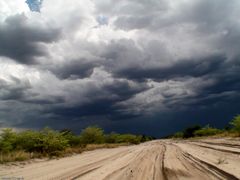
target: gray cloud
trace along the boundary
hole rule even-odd
[[[162,67],[153,67],[149,68],[139,67],[126,68],[126,69],[115,72],[117,76],[124,76],[130,79],[141,80],[148,79],[152,79],[158,81],[166,80],[170,79],[186,77],[199,77],[213,73],[219,69],[222,65],[224,63],[225,57],[216,55],[217,56],[206,57],[202,59],[181,60],[168,66]]]
[[[32,87],[28,81],[23,81],[13,76],[11,78],[12,82],[13,81],[12,83],[8,83],[8,82],[2,79],[0,79],[0,99],[4,101],[9,100],[19,100],[23,99],[26,95],[26,91]]]
[[[60,32],[58,29],[54,29],[49,27],[44,27],[32,26],[28,21],[27,17],[23,14],[19,14],[6,18],[5,22],[1,23],[0,30],[0,42],[1,40],[0,49],[0,56],[3,56],[11,58],[20,63],[27,64],[35,64],[34,58],[36,57],[43,56],[47,55],[47,50],[42,43],[49,43],[55,41],[59,38]]]
[[[91,61],[90,62],[85,59],[79,59],[77,60],[72,60],[62,63],[55,65],[49,69],[51,71],[59,77],[59,78],[64,79],[70,78],[71,79],[76,79],[90,77],[93,72],[94,68],[100,66],[98,62],[93,60]]]
[[[207,123],[222,127],[230,118],[240,111],[236,108],[239,104],[240,77],[239,48],[240,42],[239,13],[240,5],[237,0],[232,0],[228,2],[221,0],[170,1],[164,0],[159,1],[155,0],[148,1],[128,0],[117,1],[112,0],[94,1],[85,1],[90,6],[82,6],[77,0],[73,10],[68,6],[73,6],[74,2],[62,2],[56,9],[52,8],[50,1],[45,0],[42,6],[42,14],[18,15],[5,17],[5,21],[0,22],[0,53],[3,67],[0,76],[0,111],[1,125],[17,127],[42,127],[47,125],[58,128],[69,127],[78,129],[89,124],[96,123],[106,127],[109,131],[114,130],[123,131],[127,129],[135,131],[128,126],[134,124],[140,133],[145,131],[145,127],[152,128],[155,134],[159,136],[159,131],[163,130],[165,134],[174,130],[168,128],[168,121],[182,127],[192,124],[189,119],[196,117],[198,123]],[[8,62],[4,56],[14,60],[10,66],[2,62]],[[62,11],[65,4],[68,11]],[[211,120],[211,116],[220,120]],[[76,6],[80,6],[81,12]],[[50,18],[45,16],[55,16]],[[163,124],[164,129],[160,129]]]

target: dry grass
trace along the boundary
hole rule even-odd
[[[43,158],[47,156],[39,153],[32,153],[26,152],[22,150],[17,150],[19,151],[8,152],[10,153],[4,153],[0,152],[0,164],[6,163],[9,162],[26,161],[27,160],[39,158]]]
[[[23,151],[13,151],[15,152],[4,153],[0,153],[0,163],[3,163],[17,161],[24,161],[30,159],[31,159],[31,153],[27,153]]]
[[[84,147],[74,147],[68,148],[65,150],[65,154],[66,156],[74,154],[79,154],[85,151],[90,151],[98,149],[109,148],[116,148],[122,146],[126,146],[130,144],[126,143],[119,143],[117,144],[89,144]]]
[[[221,133],[214,136],[215,137],[220,137],[218,138],[227,137],[231,137],[235,138],[236,137],[240,137],[240,133],[236,132],[233,132],[225,131]]]
[[[170,139],[177,140],[197,140],[209,138],[238,138],[240,137],[240,133],[239,132],[229,131],[224,131],[222,132],[214,135],[204,136],[196,136],[184,139],[184,138],[176,138],[174,137]]]
[[[75,154],[79,154],[85,151],[90,151],[98,149],[109,148],[117,148],[115,147],[130,145],[127,143],[120,143],[118,144],[89,144],[84,147],[74,147],[68,148],[64,151],[57,152],[51,155],[47,154],[34,153],[30,153],[23,151],[15,151],[7,153],[0,153],[0,163],[14,162],[17,161],[24,161],[36,158],[46,158],[44,157],[53,158],[64,157],[69,156]]]
[[[85,147],[85,151],[89,151],[97,149],[108,148],[114,148],[122,146],[126,146],[130,144],[127,143],[120,143],[116,144],[89,144]]]

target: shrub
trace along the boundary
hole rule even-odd
[[[235,116],[234,119],[229,123],[233,126],[233,130],[234,130],[240,134],[240,115]]]
[[[124,143],[139,144],[141,141],[141,136],[138,136],[130,134],[124,134],[117,136],[116,142],[119,143]]]
[[[182,132],[176,132],[173,136],[173,138],[183,138],[184,133]]]
[[[222,132],[221,130],[214,128],[209,127],[209,125],[207,125],[207,126],[201,129],[195,131],[194,134],[196,136],[210,136],[218,134]]]
[[[39,150],[40,150],[44,153],[52,153],[65,150],[69,145],[68,142],[68,140],[64,138],[64,136],[59,132],[52,130],[48,128],[44,128],[41,132],[40,130],[40,136],[41,134],[39,145]]]
[[[105,142],[108,143],[117,143],[117,141],[119,134],[112,132],[112,133],[105,135]]]
[[[1,134],[0,137],[1,138],[0,141],[0,151],[5,152],[9,152],[15,149],[16,143],[17,134],[15,132],[14,133],[12,129],[3,129]]]
[[[41,136],[40,132],[28,130],[26,131],[25,131],[18,133],[16,140],[16,149],[24,149],[25,151],[32,152],[40,152],[39,145],[42,144],[42,134]]]
[[[90,126],[92,127],[88,127],[84,129],[83,129],[80,135],[80,139],[83,144],[97,144],[104,143],[104,133],[103,129],[100,128],[96,126]]]
[[[140,142],[144,142],[153,140],[154,138],[155,137],[144,135],[145,134],[139,136],[140,140]]]
[[[128,143],[135,144],[146,141],[150,139],[150,137],[144,136],[138,136],[130,134],[121,134],[112,133],[105,136],[103,129],[95,126],[84,128],[79,136],[76,135],[70,130],[65,129],[61,131],[56,131],[49,128],[45,128],[40,131],[27,130],[22,132],[15,133],[12,129],[4,129],[0,135],[0,162],[16,161],[20,161],[37,157],[44,157],[63,156],[69,153],[79,153],[86,150],[94,149],[103,147],[108,148],[116,147],[120,145]],[[121,144],[115,144],[117,143],[123,143]],[[107,144],[102,144],[106,142]]]
[[[75,135],[71,130],[65,129],[63,130],[60,131],[60,132],[63,136],[68,142],[71,147],[84,146],[81,140],[80,136]]]
[[[201,129],[201,126],[197,125],[196,126],[190,127],[184,130],[183,133],[183,138],[187,138],[194,137],[194,132]]]

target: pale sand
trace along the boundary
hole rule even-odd
[[[122,147],[111,149],[101,149],[82,153],[82,154],[64,158],[57,160],[46,160],[38,162],[27,163],[24,165],[17,163],[19,165],[0,165],[0,177],[24,177],[25,180],[43,180],[47,179],[56,180],[64,179],[100,180],[134,180],[189,179],[209,180],[212,179],[240,179],[240,140],[222,139],[206,139],[204,140],[179,141],[167,140],[158,140],[145,143],[139,145]]]

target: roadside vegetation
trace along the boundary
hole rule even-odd
[[[208,136],[227,137],[240,137],[240,115],[238,115],[234,117],[227,127],[223,129],[219,129],[212,127],[211,127],[208,125],[202,127],[198,125],[186,128],[183,131],[177,132],[173,135],[169,136],[171,138],[185,138],[204,137]]]
[[[103,129],[96,126],[92,126],[84,129],[82,131],[79,135],[74,134],[71,130],[66,129],[59,131],[54,130],[49,128],[45,128],[39,131],[28,130],[20,132],[16,132],[11,129],[3,129],[0,135],[0,163],[15,161],[22,161],[34,158],[41,158],[45,157],[50,158],[57,157],[61,157],[78,153],[88,150],[92,150],[100,148],[112,148],[124,145],[137,144],[147,141],[151,140],[153,138],[142,135],[124,134],[119,134],[115,133],[107,134],[104,133]]]

